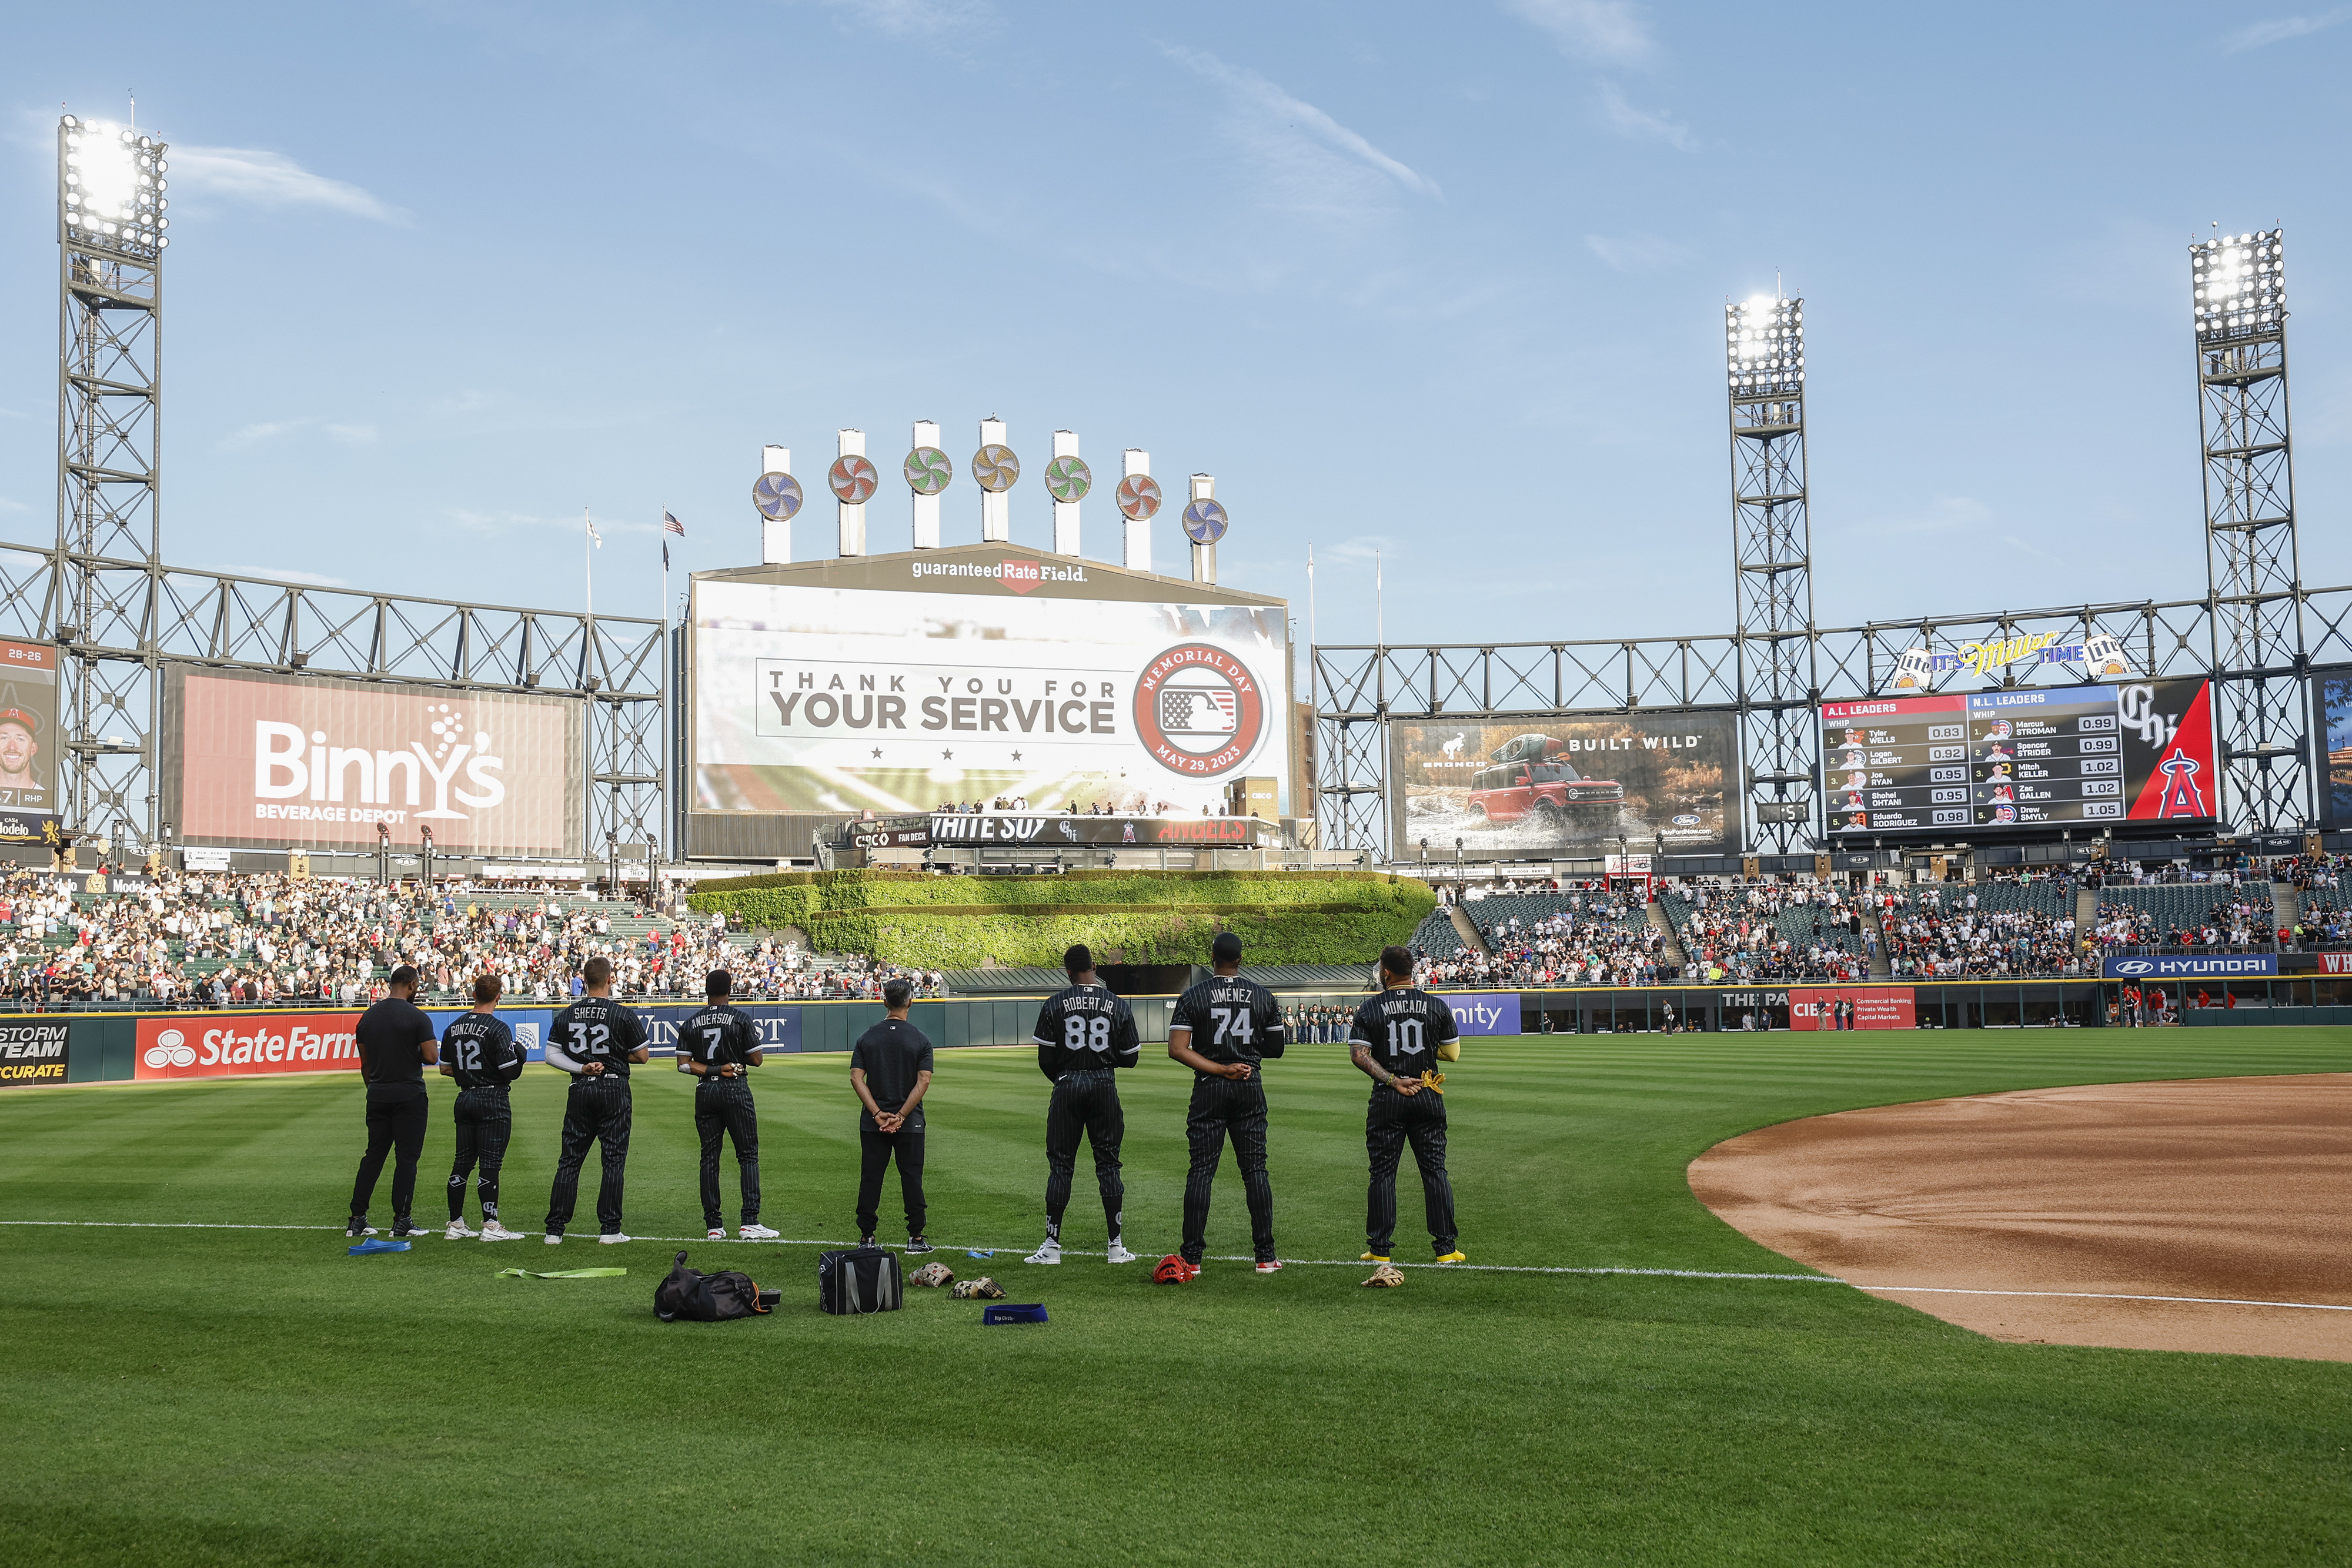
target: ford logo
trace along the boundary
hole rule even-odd
[[[2157,967],[2153,962],[2146,960],[2131,960],[2119,963],[2116,966],[2116,972],[2120,975],[2140,975],[2153,972]]]
[[[1683,828],[1698,826],[1701,820],[1698,815],[1686,813],[1672,817],[1670,825]]]

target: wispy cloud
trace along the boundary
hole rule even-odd
[[[1383,151],[1318,108],[1296,98],[1257,73],[1230,66],[1210,53],[1174,46],[1161,46],[1170,57],[1228,89],[1241,107],[1253,111],[1265,128],[1304,137],[1381,173],[1412,192],[1443,200],[1443,193],[1434,182]]]
[[[1684,152],[1696,152],[1698,144],[1689,129],[1664,112],[1641,110],[1631,103],[1614,83],[1604,81],[1601,84],[1599,109],[1601,124],[1613,134],[1629,141],[1660,142]]]
[[[26,505],[5,497],[0,497],[0,514],[27,513],[31,508]]]
[[[2315,34],[2334,27],[2352,18],[2352,7],[2341,6],[2306,16],[2294,16],[2252,24],[2227,36],[2222,42],[2224,53],[2235,53]]]
[[[1620,236],[1586,235],[1584,243],[1593,254],[1613,269],[1622,273],[1638,273],[1681,263],[1689,257],[1689,247],[1648,234],[1637,233]]]
[[[259,578],[307,586],[328,588],[343,588],[351,586],[346,579],[273,566],[244,565],[218,565],[208,570],[229,575]]]
[[[927,40],[992,26],[997,19],[993,8],[979,0],[821,0],[829,9],[845,14],[873,30],[893,38]]]
[[[485,512],[452,507],[445,515],[462,528],[483,533],[502,533],[520,529],[560,528],[580,536],[584,530],[581,515],[549,516],[507,512]],[[656,534],[660,531],[658,523],[620,520],[603,514],[593,515],[599,535]]]
[[[1623,0],[1505,0],[1505,8],[1553,36],[1564,52],[1575,57],[1616,66],[1646,64],[1654,55],[1655,44],[1639,10]]]
[[[233,451],[247,449],[262,444],[299,427],[302,422],[262,422],[246,424],[222,439],[219,444],[221,450]]]
[[[1870,525],[1872,533],[1924,535],[1964,532],[1974,535],[1984,535],[1995,522],[1995,515],[1990,506],[1971,497],[1947,494],[1936,497],[1923,507],[1904,517],[1884,520]]]
[[[170,150],[170,178],[185,189],[269,208],[318,207],[387,224],[406,226],[411,215],[356,185],[310,172],[280,153],[260,150],[174,144]]]
[[[325,434],[341,444],[355,446],[373,444],[379,439],[379,433],[374,425],[360,423],[329,423],[323,427]]]

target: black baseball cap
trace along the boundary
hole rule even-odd
[[[1225,932],[1218,935],[1214,939],[1212,949],[1213,962],[1217,965],[1236,965],[1241,961],[1243,951],[1241,941],[1235,934]]]
[[[731,994],[731,975],[724,969],[709,971],[706,980],[706,997],[728,996]]]

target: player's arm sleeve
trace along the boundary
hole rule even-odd
[[[1170,1025],[1171,1039],[1175,1031],[1180,1030],[1187,1031],[1188,1035],[1197,1036],[1202,1027],[1195,1015],[1196,1009],[1192,992],[1188,990],[1179,998],[1171,1011]]]
[[[1041,1009],[1032,1034],[1037,1046],[1039,1070],[1051,1082],[1057,1082],[1061,1072],[1061,1047],[1058,1036],[1058,1019],[1055,1004],[1049,1001]]]
[[[567,1050],[572,1037],[569,1009],[556,1018],[550,1029],[543,1056],[549,1064],[567,1072],[577,1074],[583,1071],[583,1064]]]
[[[1458,1025],[1452,1008],[1440,999],[1438,1014],[1433,1025],[1433,1038],[1434,1042],[1443,1043],[1458,1038],[1459,1033]]]
[[[527,1050],[509,1028],[504,1036],[505,1061],[499,1070],[501,1080],[510,1082],[518,1079],[528,1061]]]
[[[1130,1007],[1123,998],[1119,1004],[1113,1029],[1113,1044],[1116,1067],[1131,1069],[1139,1063],[1140,1052],[1139,1034]]]
[[[1375,1044],[1375,1022],[1369,1015],[1372,1004],[1368,1002],[1358,1009],[1353,1017],[1348,1039],[1350,1045],[1360,1042],[1369,1047]]]
[[[1287,1041],[1287,1030],[1284,1012],[1270,992],[1261,991],[1258,999],[1256,1025],[1256,1043],[1258,1055],[1264,1059],[1280,1058],[1284,1053]]]

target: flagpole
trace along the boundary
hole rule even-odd
[[[662,528],[657,532],[662,552],[661,668],[659,718],[664,774],[668,772],[673,750],[669,720],[670,653],[671,639],[668,585],[669,580],[668,514],[665,507]],[[649,849],[646,882],[647,906],[656,906],[658,898],[651,853]],[[667,837],[671,816],[667,810],[654,838],[656,841]],[[670,797],[667,789],[662,796],[666,806]],[[673,779],[667,780],[674,790],[677,781]]]
[[[1384,647],[1384,570],[1381,552],[1376,548],[1376,645]]]
[[[585,577],[585,611],[588,617],[593,620],[593,544],[594,532],[589,508],[583,507],[583,559]]]

